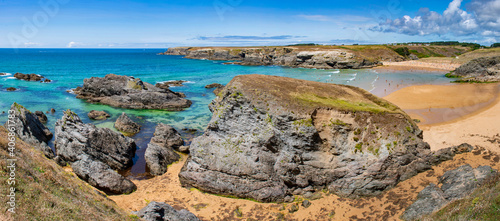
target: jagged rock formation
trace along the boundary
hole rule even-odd
[[[78,156],[79,159],[71,165],[73,171],[78,177],[87,182],[91,185],[107,193],[112,194],[127,194],[132,192],[137,189],[136,185],[126,178],[119,174],[101,161],[92,159],[89,155],[84,154]]]
[[[130,136],[140,132],[140,125],[131,120],[123,111],[122,114],[119,118],[118,118],[114,124],[114,127],[118,130],[124,133],[128,136]]]
[[[180,156],[176,153],[175,153],[173,149],[177,149],[184,144],[180,134],[172,127],[165,124],[161,123],[155,128],[155,132],[145,152],[145,157],[146,163],[152,175],[161,175],[167,172],[167,166],[179,160]]]
[[[63,160],[69,162],[73,162],[77,161],[79,156],[85,154],[108,165],[113,169],[118,170],[128,169],[133,163],[132,159],[135,155],[136,145],[132,139],[106,128],[98,128],[92,124],[84,124],[78,116],[70,110],[66,110],[62,118],[55,123],[55,145],[57,156]]]
[[[170,48],[163,54],[168,55],[185,55],[186,58],[216,60],[239,60],[235,64],[248,65],[276,65],[292,67],[331,69],[346,69],[369,68],[379,65],[379,61],[375,61],[354,53],[352,51],[341,49],[315,50],[311,51],[300,51],[293,47],[274,47],[252,48],[196,48],[177,47]]]
[[[137,216],[147,221],[163,221],[161,220],[170,221],[200,221],[195,215],[188,211],[184,209],[178,211],[168,204],[160,202],[152,201],[144,208],[137,212]]]
[[[188,81],[180,80],[175,80],[173,81],[169,81],[158,83],[155,84],[156,87],[164,89],[167,89],[172,86],[178,87],[181,86],[185,86],[182,84]]]
[[[35,111],[35,115],[37,116],[40,121],[40,122],[45,123],[46,123],[48,119],[47,120],[47,116],[41,111]]]
[[[436,153],[431,152],[429,146],[422,139],[422,132],[412,120],[398,107],[363,90],[355,87],[314,82],[274,76],[254,75],[236,76],[224,89],[221,94],[210,106],[213,116],[204,134],[194,139],[190,147],[190,157],[179,174],[182,185],[188,187],[195,187],[208,192],[245,198],[252,198],[263,202],[281,201],[296,190],[307,189],[326,189],[344,197],[373,196],[420,172],[430,169],[432,165],[451,158],[454,154],[470,150],[468,145],[450,148]]]
[[[10,112],[11,110],[10,116],[14,116],[13,118],[9,118],[7,122],[3,126],[9,130],[9,131],[15,133],[20,139],[29,144],[34,146],[43,152],[45,156],[49,158],[53,158],[54,154],[51,148],[46,144],[51,139],[53,135],[47,127],[39,120],[38,116],[28,110],[24,107],[16,103],[11,104]],[[12,130],[8,128],[14,128]]]
[[[74,89],[73,91],[77,96],[77,98],[83,99],[93,103],[100,103],[116,107],[132,109],[157,109],[177,111],[191,106],[191,101],[182,98],[180,93],[176,93],[168,89],[163,89],[129,76],[121,76],[112,74],[108,74],[103,78],[94,77],[84,80],[84,85],[80,88]]]
[[[129,193],[135,190],[136,186],[132,182],[113,170],[121,170],[129,168],[133,163],[132,159],[135,155],[136,145],[133,140],[107,128],[98,128],[92,124],[84,124],[78,116],[70,110],[66,110],[62,118],[56,122],[55,129],[55,146],[57,155],[56,160],[60,164],[66,162],[71,163],[72,168],[79,177],[95,187],[112,194]]]
[[[461,77],[463,78],[459,81],[470,82],[496,82],[500,81],[500,55],[495,57],[483,57],[474,59],[465,64],[462,65],[455,70],[450,76]]]
[[[90,118],[88,119],[97,120],[104,120],[111,116],[110,115],[104,111],[100,111],[92,110],[86,115]]]
[[[440,188],[432,183],[419,193],[415,202],[406,209],[401,218],[405,220],[416,220],[437,211],[452,201],[463,198],[474,191],[487,177],[491,176],[497,172],[489,166],[481,166],[475,169],[473,169],[468,163],[456,169],[445,172],[443,176],[439,178],[439,182],[443,186]]]

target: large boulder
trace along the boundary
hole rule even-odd
[[[45,123],[47,123],[47,119],[48,120],[46,115],[41,111],[35,111],[35,115],[37,116],[40,121],[40,122]]]
[[[415,202],[406,209],[401,218],[405,220],[417,220],[425,216],[437,211],[452,201],[464,198],[475,190],[478,186],[482,184],[487,177],[494,175],[497,171],[488,166],[480,166],[475,169],[468,164],[461,166],[456,169],[445,172],[445,174],[439,178],[439,183],[441,184],[441,188],[432,183],[430,184],[419,193]]]
[[[115,121],[114,126],[116,129],[122,132],[128,136],[130,136],[140,132],[140,125],[136,123],[132,120],[123,112],[121,116]]]
[[[45,156],[49,158],[53,158],[54,154],[51,148],[46,144],[51,140],[53,135],[47,127],[43,125],[38,116],[27,109],[21,105],[13,103],[9,111],[9,116],[12,116],[12,118],[8,118],[8,121],[4,125],[9,131],[15,133],[19,138],[25,142],[34,146],[43,152]]]
[[[357,87],[314,82],[274,76],[254,75],[236,76],[209,106],[213,116],[204,134],[192,141],[190,148],[190,157],[179,174],[182,185],[186,187],[195,187],[208,192],[245,198],[252,198],[263,202],[280,201],[297,190],[310,189],[326,189],[341,196],[350,197],[373,196],[420,172],[430,169],[432,165],[447,159],[437,157],[430,150],[429,145],[422,140],[422,132],[408,115],[396,106]],[[459,153],[464,148],[456,148],[445,154]]]
[[[152,175],[161,175],[167,172],[167,166],[179,160],[180,156],[174,152],[172,148],[168,147],[164,147],[159,145],[155,143],[149,143],[147,148],[145,152],[145,159],[146,163]]]
[[[92,124],[84,124],[81,120],[78,115],[70,110],[66,110],[62,118],[55,123],[55,145],[57,156],[61,159],[67,162],[74,162],[78,160],[79,156],[85,154],[108,165],[113,169],[118,170],[122,170],[132,166],[136,148],[134,140],[107,128],[98,128]]]
[[[500,55],[495,57],[483,57],[474,59],[465,64],[462,65],[455,70],[450,76],[462,77],[461,81],[480,82],[496,82],[500,81]]]
[[[88,155],[84,154],[79,156],[77,161],[71,164],[73,171],[78,177],[87,182],[91,185],[109,194],[127,194],[132,192],[137,189],[136,185],[126,178],[116,172],[107,165],[98,160],[94,160]]]
[[[144,208],[137,212],[137,216],[147,221],[200,221],[195,215],[188,211],[184,209],[178,211],[168,204],[160,202],[152,201]]]
[[[85,79],[82,87],[72,91],[77,94],[77,98],[83,99],[93,103],[100,103],[116,107],[132,109],[158,109],[175,111],[190,107],[191,101],[182,98],[180,94],[167,89],[158,88],[151,84],[142,81],[133,77],[125,76],[121,76],[113,74],[109,74],[102,78],[96,77]]]
[[[184,142],[179,132],[172,127],[166,124],[160,123],[156,126],[155,130],[154,135],[151,140],[152,143],[155,143],[163,147],[168,148],[172,148],[177,149],[184,144]]]

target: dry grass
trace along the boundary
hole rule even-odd
[[[28,145],[16,138],[16,149],[15,153],[16,163],[16,213],[14,215],[7,211],[6,196],[6,190],[10,187],[7,182],[8,174],[7,159],[11,159],[7,150],[8,138],[7,132],[4,127],[0,127],[0,187],[2,190],[2,200],[0,218],[2,220],[118,220],[136,220],[135,216],[130,216],[116,205],[116,204],[84,182],[75,177],[73,173],[65,171],[62,167],[58,166],[54,161],[48,159],[39,151]]]

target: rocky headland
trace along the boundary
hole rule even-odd
[[[321,83],[274,76],[254,75],[236,76],[222,91],[210,106],[213,116],[204,134],[194,139],[190,147],[190,157],[179,175],[182,186],[194,187],[207,192],[244,198],[250,198],[265,202],[293,201],[292,195],[299,195],[311,191],[327,190],[338,195],[352,198],[377,195],[420,172],[430,169],[432,165],[451,159],[456,154],[470,151],[472,147],[466,145],[444,149],[437,152],[431,152],[428,144],[422,140],[422,132],[410,117],[396,106],[367,92],[362,89],[350,86]]]
[[[171,55],[183,55],[187,58],[196,59],[221,60],[233,60],[235,64],[248,65],[275,65],[293,67],[331,69],[350,69],[369,68],[377,66],[382,64],[378,60],[364,56],[360,53],[356,53],[350,50],[338,48],[330,49],[300,50],[294,47],[269,47],[247,48],[205,48],[183,47],[169,48],[166,52],[160,54]]]
[[[85,79],[82,87],[78,87],[72,91],[78,96],[76,97],[92,103],[100,103],[116,107],[131,109],[157,109],[174,111],[178,111],[190,107],[192,102],[186,99],[182,98],[182,94],[174,92],[168,89],[155,87],[154,85],[142,81],[133,77],[109,74],[102,78],[96,77]]]
[[[496,56],[494,57],[483,57],[474,59],[462,65],[448,75],[448,77],[458,77],[462,78],[458,82],[500,82],[500,56]]]

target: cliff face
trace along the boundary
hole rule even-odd
[[[195,187],[208,192],[245,198],[251,198],[267,202],[284,200],[286,196],[312,189],[326,189],[341,196],[352,197],[376,195],[419,172],[429,169],[431,164],[440,161],[433,158],[428,145],[422,139],[422,132],[408,116],[396,106],[361,89],[349,86],[329,84],[272,76],[249,75],[235,77],[223,90],[210,106],[213,116],[204,134],[194,139],[190,148],[191,157],[187,162],[179,175],[182,185]]]
[[[496,82],[500,81],[500,56],[493,57],[483,57],[474,59],[462,65],[453,72],[450,76],[463,77],[460,81],[469,82]]]
[[[376,66],[380,64],[378,60],[364,58],[364,57],[345,49],[312,50],[310,51],[299,50],[293,47],[273,47],[251,48],[199,48],[177,47],[175,48],[170,48],[163,54],[168,55],[185,55],[186,58],[196,59],[219,60],[237,60],[236,64],[247,65],[276,65],[292,67],[331,69],[351,69],[368,68]]]

